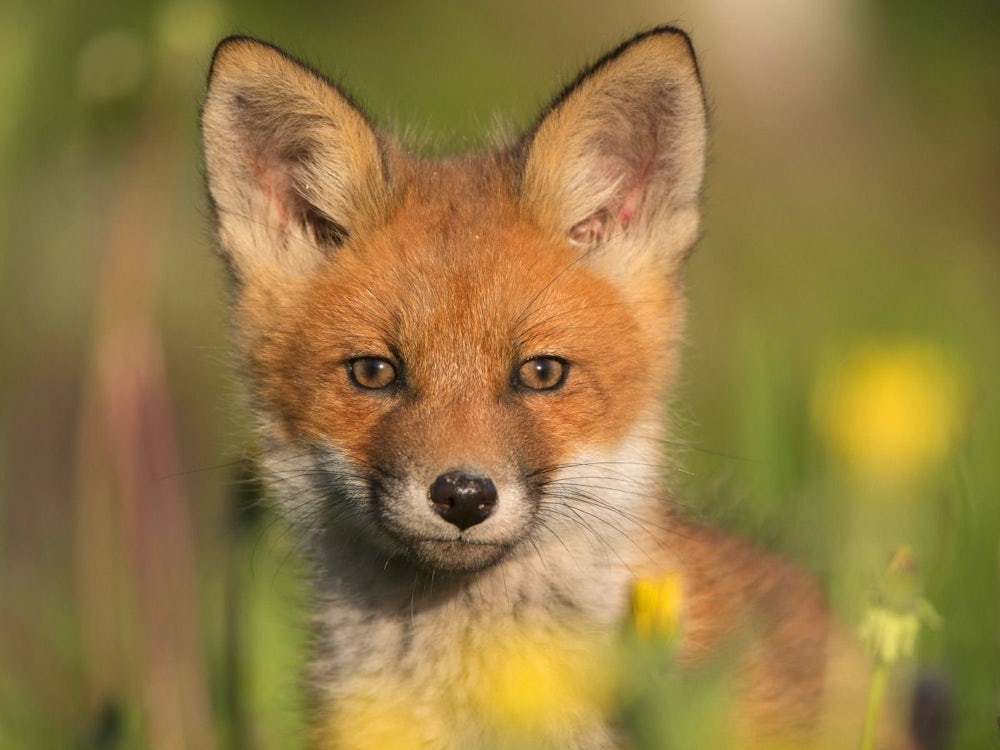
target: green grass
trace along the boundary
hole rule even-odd
[[[198,9],[182,2],[74,4],[61,0],[46,11],[21,2],[0,7],[0,463],[0,748],[150,748],[149,675],[164,653],[177,670],[164,682],[190,698],[177,725],[194,726],[190,747],[296,747],[307,716],[298,682],[308,639],[307,598],[292,536],[269,515],[234,524],[234,483],[250,431],[230,363],[223,274],[211,251],[196,145],[201,78],[215,37],[236,29],[268,37],[316,61],[354,89],[378,120],[448,135],[430,139],[435,149],[467,147],[499,111],[522,125],[579,65],[638,28],[678,18],[695,32],[713,107],[713,141],[706,200],[705,235],[689,268],[691,312],[684,373],[674,404],[681,471],[672,479],[694,511],[798,560],[822,582],[847,625],[854,627],[892,550],[904,543],[917,551],[926,597],[943,617],[942,627],[921,633],[918,668],[949,682],[956,703],[954,748],[993,747],[1000,667],[1000,471],[1000,404],[994,395],[1000,372],[996,199],[1000,104],[995,92],[997,14],[983,2],[961,19],[883,8],[860,19],[842,55],[847,64],[835,81],[802,66],[819,97],[776,79],[769,101],[749,101],[753,59],[727,58],[735,43],[700,5],[680,3],[667,12],[645,5],[490,3],[475,8],[443,0],[399,9],[363,2],[280,7],[261,2]],[[947,453],[891,492],[861,485],[832,450],[813,416],[817,384],[860,348],[918,341],[942,351],[962,383],[963,409]],[[131,28],[144,60],[137,89],[111,101],[87,99],[78,84],[80,56],[102,32]],[[138,383],[163,444],[147,451],[150,484],[130,491],[116,462],[114,409]],[[149,379],[109,347],[137,329],[163,358],[163,371]],[[155,498],[184,513],[140,515]],[[771,49],[791,56],[796,46],[779,35]],[[167,621],[172,631],[157,640],[150,632]]]

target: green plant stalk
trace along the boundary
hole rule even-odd
[[[860,746],[860,750],[874,750],[875,732],[885,693],[888,675],[888,666],[880,659],[876,664],[873,671],[868,695],[865,722]]]

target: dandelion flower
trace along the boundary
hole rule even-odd
[[[596,723],[607,713],[613,691],[609,646],[588,632],[569,627],[541,628],[508,623],[491,632],[493,647],[469,655],[470,672],[473,667],[478,672],[470,678],[472,704],[499,739],[520,742],[559,742],[575,735],[583,728]]]
[[[873,484],[904,484],[940,462],[946,455],[960,427],[963,403],[960,379],[943,354],[932,346],[915,342],[866,348],[821,380],[814,399],[813,412],[817,426],[830,448],[855,478]]]
[[[393,750],[426,748],[447,746],[451,733],[441,720],[441,714],[414,700],[415,692],[403,682],[393,682],[386,679],[354,680],[343,696],[338,697],[334,708],[323,725],[318,728],[315,747],[325,750],[348,748],[355,750]]]
[[[672,572],[656,578],[639,578],[633,583],[631,601],[632,623],[636,633],[643,640],[658,640],[672,642],[677,636],[682,600],[682,586],[679,574]]]

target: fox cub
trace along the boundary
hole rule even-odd
[[[512,725],[524,747],[605,748],[629,747],[598,675],[628,617],[634,581],[674,574],[682,587],[676,661],[688,669],[724,652],[735,670],[733,704],[725,719],[729,747],[851,746],[858,737],[827,733],[828,716],[860,720],[866,683],[864,673],[829,669],[840,640],[815,586],[794,567],[745,543],[682,518],[664,485],[665,398],[676,376],[685,312],[682,271],[699,231],[699,199],[706,151],[706,107],[695,57],[686,34],[664,26],[635,36],[585,70],[555,98],[527,132],[490,153],[430,159],[409,152],[369,120],[335,84],[276,48],[243,36],[223,40],[213,58],[202,120],[205,167],[220,249],[231,274],[233,327],[264,449],[264,470],[283,511],[304,538],[315,570],[314,747],[457,748],[511,746]],[[510,685],[511,668],[527,655],[545,667]],[[531,714],[543,678],[557,697]],[[888,726],[884,746],[904,747]],[[521,697],[523,710],[503,713]]]

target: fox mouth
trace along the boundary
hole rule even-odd
[[[438,572],[465,573],[477,572],[498,564],[510,555],[527,538],[531,526],[507,508],[495,515],[504,517],[489,517],[482,523],[465,528],[445,522],[432,508],[425,491],[420,493],[412,488],[387,486],[381,481],[373,481],[370,488],[370,507],[374,512],[376,524],[393,549],[422,569]],[[515,498],[505,497],[500,502],[515,503]]]
[[[462,573],[477,572],[497,564],[507,557],[517,545],[517,541],[494,541],[474,538],[469,533],[455,529],[453,533],[440,533],[428,534],[422,533],[401,522],[399,518],[390,512],[386,512],[384,505],[376,505],[380,510],[377,515],[378,527],[389,538],[394,548],[418,567],[431,571]]]
[[[452,540],[439,540],[435,539],[409,540],[403,549],[408,558],[420,567],[428,570],[455,573],[474,573],[496,565],[508,556],[513,547],[509,545],[473,541],[460,538]]]

